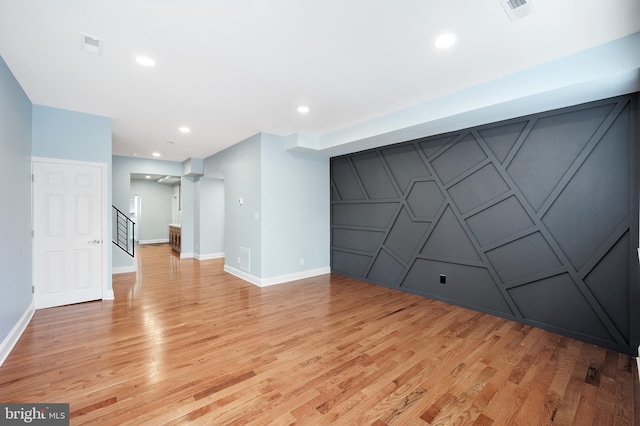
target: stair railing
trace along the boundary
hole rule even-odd
[[[124,213],[114,206],[112,206],[113,210],[112,211],[113,224],[112,229],[112,242],[132,257],[134,257],[134,236],[135,222]]]

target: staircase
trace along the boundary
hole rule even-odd
[[[113,220],[112,233],[112,242],[132,257],[134,257],[134,233],[135,223],[124,213],[112,205],[112,216]]]

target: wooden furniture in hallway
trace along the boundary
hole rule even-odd
[[[181,226],[172,224],[173,225],[169,225],[169,244],[172,250],[177,253],[181,253]]]
[[[638,415],[638,376],[633,358],[539,329],[337,275],[330,275],[264,288],[254,286],[224,272],[222,259],[201,261],[174,257],[168,245],[141,247],[137,253],[138,273],[114,275],[115,300],[39,310],[0,371],[0,402],[69,402],[72,424],[129,425],[198,424],[229,425],[329,424],[334,425],[534,425],[538,424],[573,425],[633,424]]]

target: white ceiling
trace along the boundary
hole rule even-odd
[[[536,0],[537,13],[512,24],[497,0],[429,1],[425,0],[0,0],[0,53],[33,103],[112,117],[114,154],[150,158],[153,151],[161,152],[162,159],[182,161],[190,157],[205,158],[260,131],[283,135],[299,132],[321,135],[521,71],[640,31],[640,0]],[[81,32],[104,40],[103,55],[88,54],[81,49]],[[434,38],[445,31],[457,34],[457,42],[451,50],[439,51],[433,45]],[[157,66],[144,69],[134,59],[139,53],[154,57]],[[312,109],[304,116],[295,110],[301,103]],[[190,134],[179,133],[179,126],[190,126]]]

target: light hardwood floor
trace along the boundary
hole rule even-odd
[[[96,302],[39,310],[0,371],[0,402],[70,402],[71,424],[121,425],[126,424],[299,425],[312,424],[367,425],[540,425],[631,425],[637,420],[640,407],[635,359],[559,335],[457,307],[332,274],[261,289],[223,272],[223,260],[179,260],[166,245],[144,247],[138,250],[139,273],[114,276],[115,301]]]

